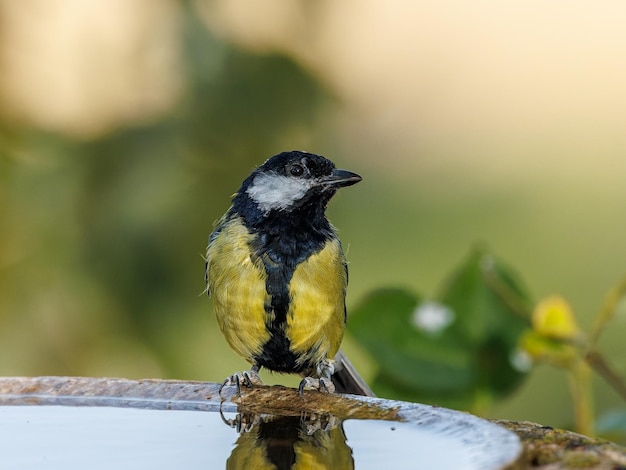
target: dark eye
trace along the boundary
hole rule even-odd
[[[298,177],[302,176],[304,173],[304,169],[302,165],[298,164],[293,164],[288,167],[288,171],[291,176]]]

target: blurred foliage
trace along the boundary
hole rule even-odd
[[[621,443],[622,445],[626,444],[626,409],[616,409],[610,411],[599,417],[599,418],[596,424],[596,432],[606,438]]]
[[[314,129],[324,129],[318,122],[322,110],[334,100],[308,73],[287,56],[250,53],[215,39],[190,10],[184,19],[187,91],[170,114],[153,122],[123,128],[92,140],[79,140],[30,128],[18,128],[8,121],[0,122],[0,355],[0,374],[150,375],[182,378],[199,374],[183,352],[200,324],[210,317],[209,301],[202,302],[203,312],[197,311],[198,297],[204,289],[202,254],[214,219],[228,207],[228,197],[247,172],[261,160],[287,148],[308,147],[317,142]]]
[[[587,335],[579,328],[572,309],[566,300],[558,296],[551,296],[541,301],[535,308],[532,314],[532,322],[533,328],[522,337],[522,346],[534,361],[547,363],[566,371],[569,381],[574,409],[575,428],[580,433],[590,435],[594,433],[594,403],[591,379],[593,370],[626,402],[626,382],[615,370],[603,353],[598,350],[597,342],[602,331],[606,329],[617,311],[620,303],[626,294],[626,277],[617,286],[610,290],[603,304],[596,315],[594,324]],[[619,427],[608,429],[607,425],[600,422],[598,429],[606,428],[609,433],[618,431]]]
[[[517,389],[533,363],[547,363],[565,370],[568,376],[574,409],[575,427],[579,433],[593,435],[594,412],[590,373],[595,370],[626,402],[626,382],[616,373],[596,347],[597,338],[614,315],[626,291],[626,278],[610,292],[589,335],[582,333],[569,302],[559,296],[551,296],[539,301],[533,309],[528,296],[512,271],[485,249],[479,248],[472,251],[469,257],[454,273],[434,301],[426,301],[419,296],[401,289],[383,289],[374,291],[361,302],[350,317],[349,330],[360,345],[371,355],[378,368],[372,386],[375,392],[387,397],[461,408],[484,414],[493,400],[503,398]],[[605,416],[598,424],[598,429],[612,435],[624,432],[623,415],[618,411]]]
[[[379,371],[373,383],[374,390],[384,396],[480,411],[494,399],[508,395],[518,387],[527,370],[515,362],[520,337],[530,323],[508,299],[513,291],[516,302],[528,302],[524,289],[507,268],[491,254],[480,247],[473,251],[467,259],[454,273],[434,301],[425,301],[421,297],[402,290],[380,290],[372,293],[352,311],[348,329],[356,339],[372,356],[379,366]]]

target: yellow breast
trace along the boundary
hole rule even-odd
[[[208,286],[211,294],[218,323],[229,345],[248,362],[253,363],[262,355],[269,361],[278,361],[284,359],[283,353],[295,358],[296,364],[309,366],[325,359],[332,359],[338,350],[342,339],[345,325],[345,295],[347,280],[344,256],[338,239],[329,239],[321,249],[296,266],[288,283],[289,305],[285,321],[279,332],[275,330],[272,334],[282,334],[288,339],[289,351],[282,351],[270,348],[277,359],[272,359],[265,347],[270,339],[269,324],[277,319],[270,307],[272,303],[266,288],[267,275],[263,262],[264,256],[257,256],[250,250],[254,237],[243,224],[240,218],[235,217],[222,223],[219,234],[210,244],[207,252],[208,270]],[[264,364],[271,369],[271,365]]]
[[[261,260],[253,261],[249,246],[252,236],[237,217],[224,225],[216,239],[211,242],[207,250],[208,272],[208,287],[211,294],[218,323],[229,345],[241,356],[249,362],[254,363],[254,357],[260,353],[264,343],[270,338],[265,326],[265,314],[264,305],[267,300],[265,281],[265,271]]]
[[[344,256],[339,241],[334,239],[328,241],[322,250],[312,255],[296,267],[289,286],[291,301],[288,315],[286,332],[291,341],[291,350],[297,354],[302,354],[304,359],[309,351],[314,352],[318,357],[308,358],[315,362],[328,358],[332,359],[339,348],[343,335],[345,324],[345,296],[347,281]]]

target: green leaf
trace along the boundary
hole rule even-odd
[[[467,260],[454,272],[438,297],[441,302],[451,307],[459,317],[455,326],[470,344],[482,343],[494,335],[504,333],[508,336],[519,337],[520,331],[528,326],[528,315],[530,303],[527,296],[511,271],[484,249],[478,248],[473,250]]]
[[[485,250],[476,249],[453,274],[436,301],[424,301],[418,296],[402,289],[383,289],[372,292],[351,313],[348,324],[349,331],[379,364],[379,372],[373,383],[374,390],[386,396],[401,399],[418,400],[461,407],[474,407],[511,392],[516,388],[525,372],[516,367],[514,359],[519,352],[520,337],[529,328],[528,311],[528,298],[510,270]]]
[[[430,303],[421,303],[418,297],[404,290],[395,289],[373,291],[352,313],[348,323],[350,331],[377,361],[384,373],[385,381],[393,382],[397,387],[406,388],[420,395],[435,396],[440,393],[461,393],[468,390],[471,380],[471,362],[455,336],[445,327],[437,331],[425,329],[416,319],[421,307],[434,308]]]
[[[525,291],[510,269],[483,248],[476,248],[453,275],[439,296],[440,301],[451,308],[458,320],[451,326],[463,340],[467,353],[471,355],[477,373],[475,380],[478,391],[496,396],[503,395],[513,390],[525,374],[514,366],[512,359],[519,349],[519,342],[522,335],[529,327],[528,311],[531,304]]]

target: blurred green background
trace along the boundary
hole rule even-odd
[[[625,3],[615,0],[595,4],[571,1],[508,3],[495,2],[339,2],[273,1],[65,0],[0,0],[0,375],[73,375],[171,378],[220,381],[234,371],[248,367],[225,345],[204,292],[203,253],[214,221],[228,208],[229,198],[250,170],[275,153],[296,148],[318,153],[363,176],[363,183],[338,194],[329,211],[350,259],[349,309],[370,291],[380,287],[405,287],[429,297],[476,242],[483,242],[517,270],[535,299],[557,292],[569,299],[583,327],[587,326],[607,291],[626,272],[626,56]],[[492,417],[531,420],[554,426],[570,425],[573,417],[564,374],[539,365],[516,394],[489,410]],[[626,315],[622,312],[603,336],[600,346],[621,374],[626,374]],[[600,381],[596,385],[598,415],[624,404]],[[348,336],[345,347],[366,376],[372,371],[366,354]]]

